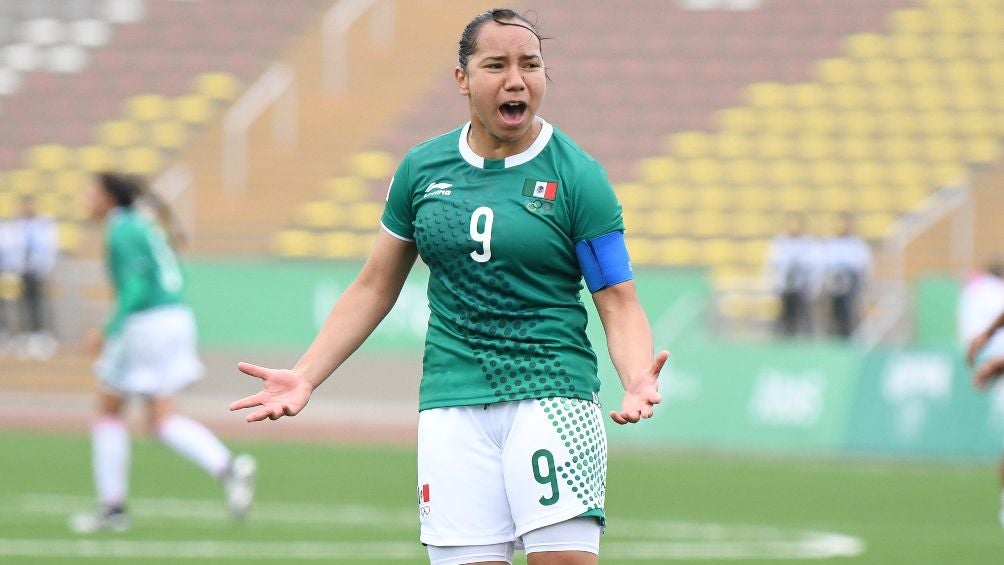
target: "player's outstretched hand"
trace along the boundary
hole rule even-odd
[[[263,389],[256,394],[246,397],[231,404],[229,408],[232,411],[259,406],[263,407],[248,415],[246,419],[247,423],[267,419],[276,420],[284,416],[294,416],[301,411],[308,401],[313,389],[310,383],[292,371],[286,369],[276,370],[242,362],[237,365],[240,372],[263,380]]]
[[[641,375],[637,375],[633,378],[625,391],[620,412],[611,411],[610,416],[614,422],[623,425],[629,423],[637,423],[643,418],[652,418],[654,406],[662,401],[662,397],[658,390],[658,377],[669,356],[669,351],[663,350],[658,353],[648,371]]]
[[[978,389],[984,389],[1004,373],[1004,358],[995,358],[985,363],[976,370],[973,376],[973,384]]]
[[[966,360],[970,367],[974,366],[976,358],[979,353],[987,343],[989,340],[989,336],[984,333],[981,333],[971,340],[970,344],[969,344],[966,356]]]

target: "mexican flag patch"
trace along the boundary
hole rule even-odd
[[[544,181],[525,179],[522,195],[526,196],[548,200],[555,200],[559,184],[555,181]]]

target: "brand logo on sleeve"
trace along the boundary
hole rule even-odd
[[[449,196],[453,193],[450,189],[454,186],[450,183],[440,182],[432,182],[425,191],[423,198],[426,198],[432,196]]]

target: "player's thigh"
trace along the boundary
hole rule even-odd
[[[442,547],[428,546],[428,551],[431,565],[511,565],[514,551],[514,542],[503,543],[480,546]]]
[[[421,541],[426,544],[441,547],[480,546],[512,542],[515,536],[502,468],[501,444],[490,429],[489,412],[480,406],[439,408],[422,411],[419,418],[417,499],[421,525]]]
[[[602,526],[595,518],[573,518],[573,519],[543,527],[523,534],[522,541],[530,565],[592,565],[598,563],[599,548]]]
[[[504,457],[506,487],[517,535],[587,514],[602,519],[605,491],[606,469],[606,438],[599,406],[593,402],[573,399],[555,398],[549,399],[522,401],[506,442]]]

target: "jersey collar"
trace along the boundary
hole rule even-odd
[[[537,115],[536,119],[542,123],[541,129],[536,139],[526,150],[518,154],[507,157],[502,160],[488,160],[489,163],[503,162],[502,168],[511,168],[528,162],[541,153],[546,146],[553,134],[553,126]],[[466,162],[475,167],[486,169],[486,160],[471,149],[467,141],[468,134],[472,123],[468,121],[461,130],[458,144],[459,152]]]

